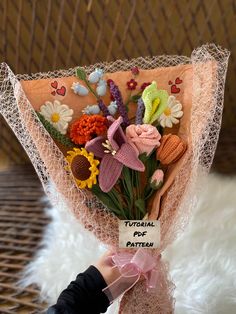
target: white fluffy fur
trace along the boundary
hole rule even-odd
[[[172,277],[177,287],[175,292],[176,302],[176,314],[197,314],[201,313],[218,314],[232,314],[236,313],[236,247],[235,243],[236,231],[236,178],[228,178],[210,174],[201,193],[201,197],[193,217],[188,227],[184,233],[167,251],[165,256],[170,260],[171,273]]]
[[[176,314],[232,314],[236,313],[236,247],[235,243],[236,229],[236,178],[226,178],[211,174],[208,178],[200,200],[188,227],[182,236],[170,247],[166,251],[164,255],[170,262],[171,276],[176,285],[175,295],[176,299]],[[23,281],[23,285],[35,283],[39,286],[42,292],[42,298],[47,300],[50,304],[55,302],[59,294],[78,273],[84,270],[106,250],[93,235],[85,230],[65,208],[62,204],[56,208],[46,209],[52,219],[46,231],[43,242],[43,246],[38,252],[33,262],[28,265]],[[117,301],[107,313],[113,314],[117,313]]]

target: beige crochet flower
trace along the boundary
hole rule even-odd
[[[175,97],[176,96],[170,95],[168,99],[167,106],[159,118],[160,125],[165,128],[166,127],[170,128],[174,125],[172,124],[178,124],[179,122],[179,118],[181,118],[183,116],[182,105]]]
[[[73,110],[71,109],[66,105],[57,100],[53,101],[55,102],[46,101],[45,104],[40,107],[40,114],[42,114],[46,120],[50,122],[61,134],[66,134],[68,127],[68,123],[72,120]]]

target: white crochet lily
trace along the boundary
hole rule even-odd
[[[179,119],[183,116],[182,105],[175,97],[176,96],[170,95],[167,102],[167,106],[159,118],[159,122],[162,127],[166,127],[170,128],[174,125],[172,124],[177,124],[179,123]]]
[[[46,101],[45,104],[40,107],[40,114],[42,114],[46,120],[50,122],[60,133],[65,134],[66,134],[68,127],[68,123],[72,120],[73,110],[71,109],[66,105],[57,100],[53,101],[55,102]]]

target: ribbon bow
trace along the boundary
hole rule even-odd
[[[107,296],[110,302],[112,302],[122,294],[131,289],[139,280],[143,276],[146,280],[146,287],[148,292],[155,291],[157,287],[158,277],[158,272],[156,268],[157,264],[157,260],[152,256],[144,249],[138,249],[135,254],[124,252],[117,253],[110,257],[112,261],[114,267],[118,267],[121,274],[119,278],[106,287],[103,291]]]

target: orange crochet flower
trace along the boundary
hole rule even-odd
[[[161,144],[157,151],[156,158],[164,165],[168,165],[173,163],[180,159],[186,150],[187,146],[186,144],[179,136],[171,134],[167,134],[169,135],[164,135],[161,140]]]
[[[70,126],[70,137],[73,142],[77,144],[82,145],[96,136],[101,135],[105,133],[107,129],[107,121],[105,117],[98,115],[88,115],[84,114]]]

